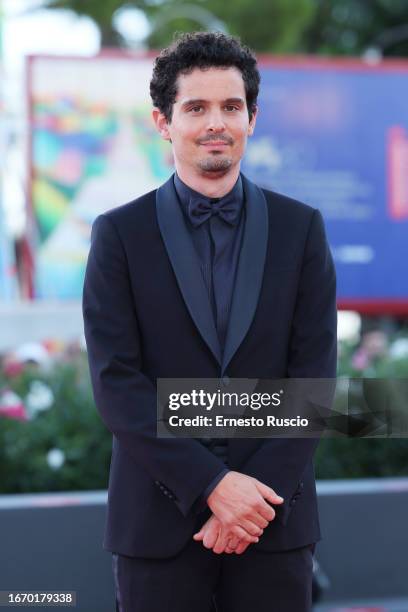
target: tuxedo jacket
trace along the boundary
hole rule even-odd
[[[165,558],[177,554],[192,537],[197,525],[196,500],[226,465],[195,438],[157,438],[156,378],[220,378],[220,384],[227,383],[229,378],[334,378],[336,371],[336,309],[335,272],[319,210],[256,185],[242,175],[246,212],[245,226],[232,300],[225,350],[221,352],[212,311],[200,266],[175,190],[173,177],[156,190],[98,216],[93,224],[83,292],[83,320],[95,404],[113,439],[104,548],[118,554],[148,558]],[[254,477],[271,487],[286,500],[255,546],[264,551],[278,551],[307,545],[320,539],[313,461],[318,439],[281,438],[261,439],[228,439],[228,462],[229,468]]]

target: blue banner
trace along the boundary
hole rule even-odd
[[[288,195],[320,209],[324,218],[338,276],[339,305],[381,311],[408,312],[408,62],[382,63],[375,67],[358,62],[290,61],[261,63],[261,93],[255,134],[249,141],[243,167],[248,176],[263,186]]]

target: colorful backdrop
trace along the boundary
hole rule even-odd
[[[261,185],[289,195],[319,208],[324,217],[338,274],[338,293],[340,306],[375,312],[408,312],[408,104],[408,62],[386,62],[373,66],[357,60],[340,61],[304,58],[279,59],[263,58],[260,63],[262,80],[259,104],[260,109],[255,135],[249,141],[242,171]],[[36,235],[32,237],[35,254],[35,298],[80,298],[92,222],[99,213],[130,200],[159,185],[173,170],[170,146],[157,135],[151,120],[148,88],[153,60],[149,57],[137,57],[118,54],[86,59],[75,59],[37,56],[30,59],[28,81],[31,134],[30,147],[32,211],[35,219]]]

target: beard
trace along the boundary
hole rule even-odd
[[[212,173],[216,174],[228,172],[232,165],[232,159],[228,157],[221,155],[217,156],[213,155],[215,156],[208,157],[199,161],[197,165],[200,170],[205,173]]]

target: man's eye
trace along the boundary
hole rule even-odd
[[[199,112],[201,111],[203,107],[199,105],[197,106],[191,107],[189,110],[193,112]]]

